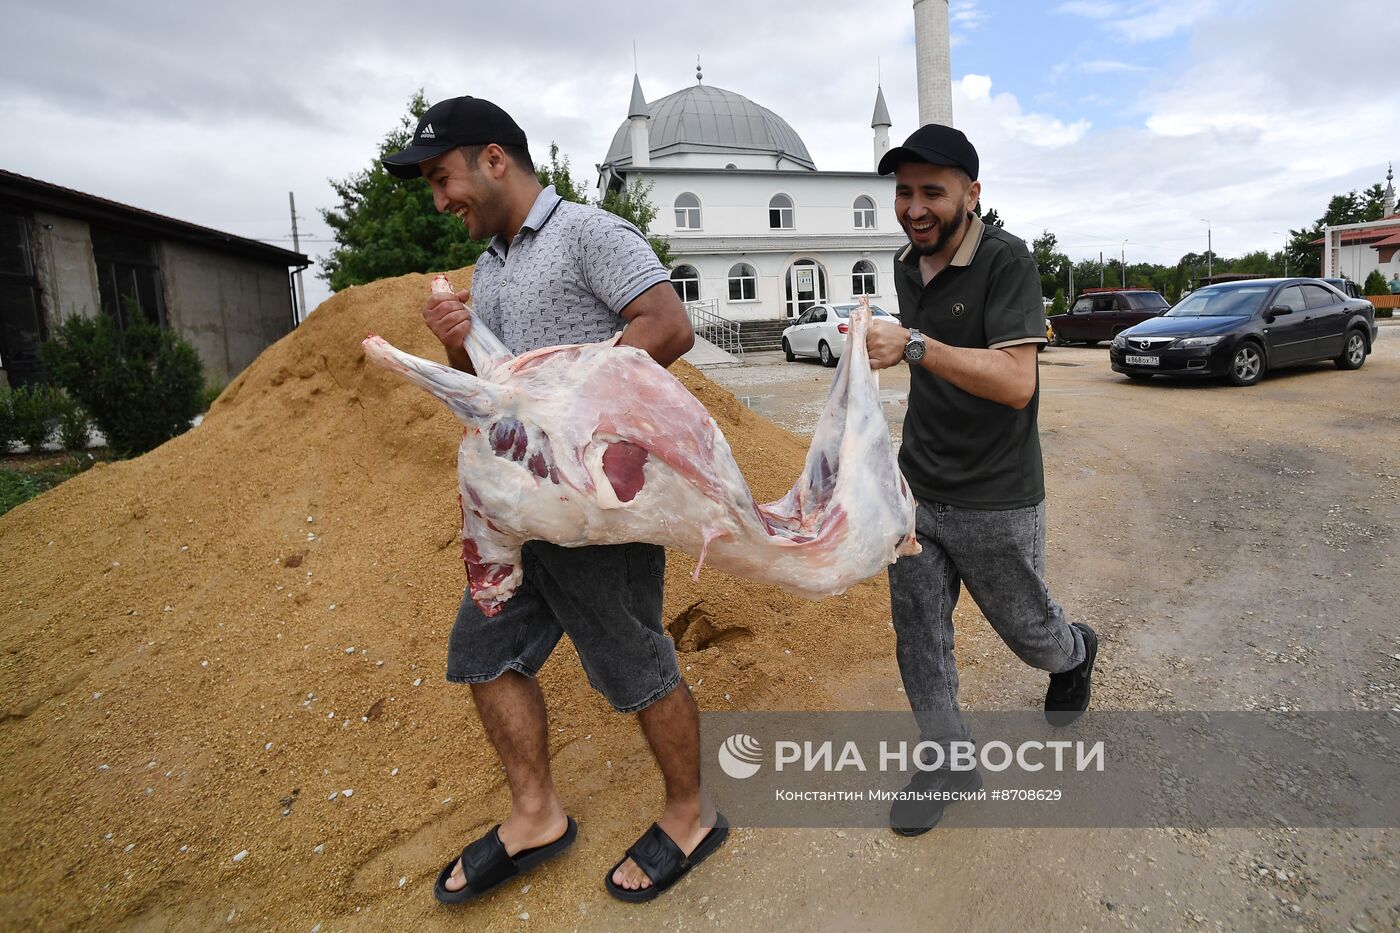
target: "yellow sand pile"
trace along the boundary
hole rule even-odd
[[[445,640],[466,579],[459,557],[454,457],[460,425],[439,401],[364,360],[358,342],[370,330],[412,353],[441,360],[441,348],[420,322],[428,276],[410,275],[339,293],[231,384],[202,425],[138,460],[99,466],[0,518],[0,751],[5,763],[0,785],[0,927],[25,929],[130,924],[175,930],[243,922],[268,929],[335,929],[356,919],[399,930],[443,917],[429,890],[438,866],[507,811],[503,779],[463,688],[443,683]],[[892,654],[886,587],[879,577],[838,598],[815,604],[707,569],[699,585],[688,580],[692,558],[670,555],[666,613],[702,709],[829,706],[827,684],[851,665]],[[530,894],[531,920],[573,925],[579,901],[597,896],[602,872],[659,812],[660,784],[633,718],[615,715],[589,687],[566,641],[540,676],[553,715],[551,737],[561,793],[581,826],[581,845]],[[799,474],[806,444],[755,415],[692,368],[681,362],[673,369],[715,416],[759,498],[776,499]],[[470,915],[473,927],[504,917],[513,903],[501,898]]]

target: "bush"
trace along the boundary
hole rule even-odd
[[[129,315],[125,331],[120,330],[105,314],[94,318],[70,316],[41,348],[41,356],[57,384],[63,387],[90,413],[115,453],[125,456],[142,454],[188,429],[191,419],[198,414],[203,384],[202,363],[193,347],[175,334],[150,323],[137,311]]]
[[[1066,297],[1063,289],[1058,289],[1051,304],[1050,315],[1058,315],[1066,313]]]
[[[79,452],[86,449],[91,439],[91,421],[87,413],[76,400],[66,394],[61,394],[59,438],[62,449],[68,452]]]
[[[40,452],[51,432],[50,422],[60,414],[61,396],[51,387],[44,385],[33,385],[18,388],[7,392],[2,404],[6,410],[3,420],[8,424],[4,431],[6,451],[15,440],[24,443],[32,454]]]
[[[0,386],[0,456],[8,453],[13,445],[18,439],[15,434],[10,406],[11,390],[6,387]]]
[[[1367,296],[1373,296],[1388,295],[1390,292],[1384,274],[1377,270],[1372,270],[1365,280],[1361,292]]]

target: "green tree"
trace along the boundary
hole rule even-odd
[[[984,216],[981,202],[980,200],[974,208],[974,214],[982,219],[985,225],[1000,228],[1004,228],[1004,222],[1000,217],[995,208],[989,209]]]
[[[661,264],[669,270],[672,260],[667,240],[649,233],[650,222],[657,216],[658,211],[650,201],[651,183],[643,183],[638,179],[634,179],[621,189],[609,191],[596,205],[602,209],[615,214],[630,222],[644,234]]]
[[[160,329],[136,311],[126,316],[126,327],[119,329],[111,317],[102,313],[96,318],[71,315],[40,348],[41,357],[56,384],[62,387],[91,414],[113,450],[124,456],[142,454],[186,430],[198,410],[203,381],[202,363],[193,347],[173,332]]]
[[[411,272],[431,272],[471,265],[487,245],[485,240],[471,240],[459,218],[436,212],[430,188],[419,181],[406,182],[390,175],[381,165],[380,159],[407,146],[417,122],[430,105],[421,89],[410,99],[407,113],[381,143],[378,153],[368,168],[340,181],[330,180],[340,202],[338,208],[321,211],[337,242],[318,273],[336,292],[346,287]]]
[[[1365,279],[1362,289],[1362,293],[1367,296],[1374,296],[1389,295],[1389,290],[1387,282],[1383,273],[1378,270],[1372,270]]]
[[[562,199],[573,202],[587,204],[588,200],[578,183],[571,177],[569,160],[567,156],[560,159],[558,144],[551,141],[549,155],[550,161],[547,167],[537,167],[536,174],[541,185],[546,187],[553,185],[557,193]]]
[[[1354,190],[1331,198],[1323,215],[1309,227],[1290,231],[1288,250],[1288,264],[1291,275],[1316,276],[1321,274],[1321,252],[1323,244],[1313,242],[1323,237],[1325,227],[1379,220],[1386,212],[1384,189],[1377,183],[1361,192]]]
[[[1057,250],[1058,241],[1056,235],[1047,229],[1032,241],[1031,248],[1039,272],[1042,295],[1054,295],[1058,289],[1068,286],[1068,275],[1069,261],[1067,256]]]

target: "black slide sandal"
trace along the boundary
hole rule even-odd
[[[715,825],[688,857],[655,822],[627,851],[627,855],[605,875],[605,888],[614,898],[629,902],[645,902],[655,899],[674,885],[723,844],[729,832],[729,825],[721,814],[716,813]],[[630,890],[617,886],[611,877],[629,856],[652,881],[652,885],[644,889]]]
[[[448,863],[439,873],[434,888],[434,897],[443,904],[460,904],[484,895],[511,879],[532,869],[563,852],[576,840],[578,824],[569,816],[566,831],[556,840],[546,845],[522,850],[513,856],[508,855],[498,836],[499,824],[463,849],[460,858]],[[459,859],[469,881],[463,888],[453,891],[446,889],[447,884]]]

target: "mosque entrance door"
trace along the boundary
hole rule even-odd
[[[796,318],[812,306],[826,302],[826,276],[823,268],[812,259],[801,259],[796,261],[789,267],[786,279],[786,316],[790,319]]]

